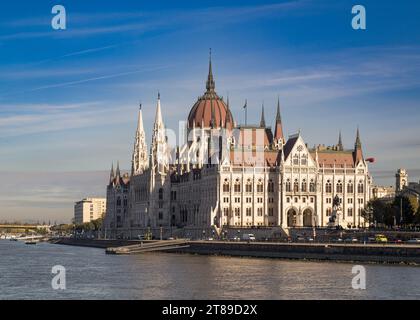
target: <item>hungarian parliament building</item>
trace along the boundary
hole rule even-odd
[[[119,167],[112,167],[107,192],[107,202],[103,229],[107,238],[121,237],[129,238],[144,234],[145,230],[190,230],[192,237],[201,233],[220,232],[225,229],[253,228],[257,229],[279,228],[287,232],[290,228],[331,226],[331,222],[344,228],[355,228],[365,226],[364,209],[370,198],[372,182],[368,169],[368,161],[363,157],[362,146],[358,128],[353,149],[344,149],[340,132],[337,145],[327,147],[322,144],[309,149],[300,132],[288,137],[284,135],[279,101],[273,130],[266,123],[263,106],[259,125],[237,125],[229,106],[229,99],[225,100],[216,93],[211,61],[210,59],[205,93],[194,103],[189,113],[185,130],[185,142],[173,147],[169,143],[163,119],[164,109],[158,96],[150,150],[147,145],[141,106],[139,112],[132,157],[131,173],[122,174]]]

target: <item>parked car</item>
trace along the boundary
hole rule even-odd
[[[240,241],[241,240],[239,236],[235,236],[229,240],[233,241]]]
[[[387,243],[388,241],[387,237],[385,235],[381,234],[377,234],[376,236],[375,234],[375,241],[378,243]]]
[[[406,242],[408,243],[413,244],[420,244],[420,238],[412,238],[414,239],[410,239]]]
[[[242,236],[242,240],[249,241],[255,241],[256,239],[254,234],[243,234]]]

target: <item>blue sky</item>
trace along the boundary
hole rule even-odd
[[[236,121],[243,122],[242,104],[248,98],[248,122],[258,122],[262,102],[264,102],[267,122],[274,119],[276,99],[280,97],[285,132],[291,134],[301,129],[304,139],[310,144],[334,144],[341,129],[346,147],[353,147],[356,128],[360,128],[365,155],[375,157],[377,161],[371,168],[378,184],[393,184],[392,173],[399,167],[406,167],[414,181],[420,178],[420,104],[420,3],[416,1],[359,1],[367,10],[367,30],[357,32],[351,28],[351,9],[355,2],[342,0],[332,1],[220,1],[72,1],[38,1],[0,2],[0,175],[7,177],[0,188],[0,219],[21,219],[70,221],[72,213],[73,202],[86,195],[104,195],[110,162],[119,160],[123,168],[129,169],[138,105],[141,99],[149,138],[154,115],[157,92],[161,92],[164,121],[168,127],[177,129],[179,120],[184,120],[197,97],[204,91],[207,72],[208,52],[211,46],[217,93],[229,97]],[[67,29],[59,31],[51,29],[51,8],[56,4],[64,5],[67,12]]]

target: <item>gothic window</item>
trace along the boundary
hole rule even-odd
[[[262,208],[258,208],[257,211],[257,215],[259,216],[263,216],[263,209]]]
[[[293,157],[293,164],[295,165],[299,165],[299,158],[297,154]]]
[[[332,193],[332,185],[330,181],[331,180],[328,180],[325,186],[325,189],[326,193]]]
[[[299,184],[297,179],[295,179],[294,184],[293,191],[295,192],[299,192]]]
[[[307,183],[305,178],[302,182],[301,191],[303,192],[307,192]]]
[[[350,217],[354,216],[353,215],[353,208],[348,208],[347,212],[347,216]]]
[[[347,186],[347,193],[353,193],[354,191],[354,187],[352,182],[350,181]]]
[[[337,183],[336,188],[336,192],[339,193],[343,193],[343,185],[341,181],[339,180]]]
[[[268,215],[270,216],[274,216],[274,209],[272,208],[268,208]]]
[[[257,187],[257,191],[258,193],[262,193],[263,191],[263,184],[261,180],[261,178],[258,182]]]
[[[305,155],[307,154],[303,155],[301,161],[301,165],[302,165],[306,166],[307,164],[307,155]]]
[[[158,213],[158,218],[159,220],[163,220],[163,213],[161,212]]]
[[[246,208],[246,216],[251,216],[251,208]]]
[[[332,213],[332,209],[331,208],[327,208],[326,210],[326,214],[327,216],[331,216]]]
[[[228,193],[230,191],[230,187],[229,183],[227,179],[224,180],[223,188],[223,192]]]
[[[235,216],[238,216],[236,217],[240,216],[240,208],[236,208],[234,209],[235,211]]]
[[[234,186],[234,192],[238,193],[241,192],[241,187],[239,179],[236,179]]]
[[[290,179],[287,179],[286,184],[286,192],[291,192],[291,184]]]
[[[310,192],[316,192],[315,188],[315,184],[313,178],[310,182],[309,189]]]
[[[362,180],[360,180],[358,184],[358,185],[357,189],[359,194],[365,193],[364,192],[364,185]]]
[[[128,205],[128,200],[125,198],[123,201],[123,204],[126,208]]]
[[[122,198],[118,197],[116,202],[117,206],[121,206],[121,199]]]
[[[163,200],[163,190],[161,187],[158,192],[159,194],[159,200]]]
[[[228,208],[224,208],[223,210],[224,214],[224,216],[228,216],[229,209]]]
[[[246,191],[247,193],[251,193],[252,191],[252,183],[250,179],[248,179],[246,185]]]

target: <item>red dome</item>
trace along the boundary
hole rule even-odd
[[[228,106],[221,97],[218,96],[215,91],[215,83],[213,78],[211,60],[209,61],[209,72],[206,87],[207,90],[203,96],[199,98],[197,102],[192,107],[188,117],[188,128],[198,127],[211,128],[225,128],[231,130],[234,126],[233,118]]]

